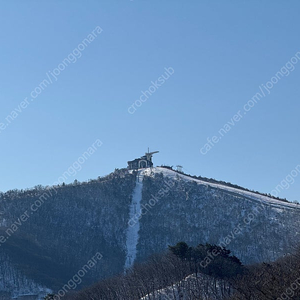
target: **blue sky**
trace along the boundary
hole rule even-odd
[[[0,190],[29,188],[39,184],[46,185],[55,182],[98,138],[104,143],[81,166],[81,170],[68,178],[65,182],[82,181],[105,175],[117,168],[126,167],[127,161],[143,155],[147,148],[161,151],[154,157],[155,164],[183,165],[187,172],[231,182],[262,192],[270,192],[300,164],[299,150],[300,64],[294,57],[300,50],[297,34],[300,24],[299,13],[300,1],[141,1],[111,1],[17,1],[3,2],[0,17],[1,58],[0,63],[0,123],[4,124],[0,132],[1,177]],[[244,105],[268,82],[288,63],[289,71],[276,82],[270,91],[245,114]],[[76,61],[65,65],[64,70],[31,101],[32,91],[71,54],[76,54]],[[299,200],[300,174],[293,172],[293,180],[280,191],[279,196],[292,200]],[[165,68],[172,68],[175,72],[144,102],[139,102],[140,96],[165,72]],[[219,131],[239,110],[242,117],[239,121],[232,121],[228,132],[204,154],[200,151],[213,136],[220,136]],[[83,48],[79,45],[98,25],[103,31]],[[140,105],[132,115],[127,110],[134,102]],[[18,111],[8,124],[7,118],[17,107]],[[19,106],[26,97],[29,103],[25,109]]]

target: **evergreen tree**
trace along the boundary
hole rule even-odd
[[[169,246],[169,250],[175,255],[183,260],[189,259],[190,248],[189,247],[185,242],[180,242],[173,246]]]

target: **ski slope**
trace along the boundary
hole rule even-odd
[[[180,179],[186,181],[193,181],[199,184],[207,186],[227,192],[228,192],[237,196],[242,196],[250,200],[260,202],[263,204],[271,206],[275,208],[284,209],[300,209],[300,205],[294,203],[286,202],[274,199],[270,197],[257,194],[249,191],[245,191],[240,189],[226,186],[221,184],[211,183],[204,181],[192,178],[186,175],[176,172],[172,170],[160,167],[156,167],[151,169],[146,169],[145,174],[149,174],[162,173],[166,177],[176,180]]]
[[[134,223],[129,223],[127,231],[126,242],[126,256],[125,269],[130,268],[133,264],[136,258],[138,239],[139,241],[139,232],[140,226],[139,221]],[[143,181],[145,170],[139,170],[137,175],[136,184],[133,194],[132,199],[130,206],[130,213],[129,220],[132,220],[136,215],[140,213],[141,209],[142,192],[143,186]]]

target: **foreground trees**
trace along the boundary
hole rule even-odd
[[[181,242],[174,246],[169,246],[169,250],[175,255],[181,259],[188,262],[192,271],[197,274],[200,273],[206,274],[220,279],[235,277],[239,274],[243,274],[245,270],[240,261],[237,257],[231,255],[231,251],[216,245],[207,244],[205,245],[200,244],[196,247],[189,247],[185,242]]]
[[[278,300],[291,299],[300,299],[300,251],[298,250],[293,254],[288,256],[273,263],[265,263],[258,265],[248,267],[248,272],[243,276],[234,278],[230,280],[230,283],[235,292],[234,296],[230,299],[237,300],[250,300],[254,299],[269,300],[274,299]]]
[[[231,289],[229,283],[224,279],[232,275],[229,271],[229,265],[234,265],[243,268],[239,260],[230,255],[230,251],[213,245],[200,245],[195,248],[190,247],[185,243],[181,242],[174,246],[170,246],[167,253],[160,255],[152,256],[147,262],[138,264],[124,274],[118,276],[110,279],[104,280],[92,287],[80,292],[76,295],[65,296],[64,299],[72,299],[76,300],[91,299],[117,299],[122,300],[133,299],[166,299],[180,299],[177,297],[184,297],[187,299],[212,299],[211,296],[214,295],[214,299],[222,299],[231,295]],[[206,267],[201,266],[201,262],[205,259],[209,252],[214,250],[219,251],[213,262]]]
[[[191,247],[181,241],[178,245],[170,246],[167,253],[151,257],[147,262],[138,264],[124,274],[102,281],[95,285],[76,294],[67,295],[62,299],[69,300],[101,299],[136,300],[177,300],[181,299],[190,300],[261,300],[300,299],[300,250],[275,262],[249,266],[243,266],[237,257],[233,256],[229,250],[208,244]]]

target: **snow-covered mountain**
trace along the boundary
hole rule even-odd
[[[288,252],[299,243],[299,228],[300,214],[299,205],[279,200],[244,190],[192,178],[165,168],[155,168],[144,178],[142,205],[144,214],[140,220],[140,225],[138,249],[138,260],[152,253],[165,249],[169,244],[173,244],[179,241],[185,241],[190,244],[205,243],[217,244],[228,248],[245,263],[250,263],[273,260]]]
[[[0,299],[5,299],[5,294],[9,300],[9,298],[18,299],[18,295],[36,295],[37,300],[43,299],[44,296],[51,292],[51,290],[43,286],[38,284],[31,278],[27,277],[11,263],[9,257],[5,254],[1,253],[0,258],[1,271],[0,280],[0,294],[3,298],[0,297]]]
[[[2,235],[0,253],[13,265],[14,271],[37,287],[47,287],[57,291],[69,283],[98,252],[104,257],[86,271],[81,281],[68,286],[70,290],[84,286],[117,273],[122,272],[136,261],[142,261],[150,255],[165,250],[168,245],[183,241],[191,245],[202,243],[218,244],[229,249],[245,263],[250,263],[274,260],[288,252],[299,243],[300,207],[296,204],[283,201],[235,187],[188,176],[166,168],[157,167],[137,171],[118,170],[107,176],[86,182],[45,188],[39,186],[32,190],[12,191],[0,194],[0,222]],[[11,286],[11,278],[4,276],[0,288]],[[0,274],[4,273],[4,264],[0,265]],[[16,291],[12,287],[4,291]],[[21,218],[25,214],[29,218]]]

